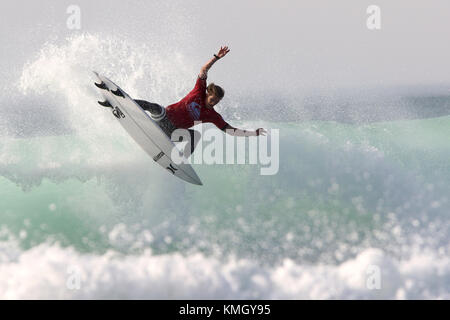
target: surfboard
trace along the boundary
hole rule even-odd
[[[94,83],[101,91],[104,101],[98,103],[105,107],[110,107],[114,116],[126,131],[143,150],[158,164],[173,175],[187,182],[198,185],[203,185],[198,176],[190,164],[186,163],[178,164],[171,160],[172,151],[176,148],[175,152],[180,152],[176,146],[152,118],[123,90],[106,77],[94,72],[100,83]]]

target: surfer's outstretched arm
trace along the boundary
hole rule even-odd
[[[230,50],[226,45],[225,47],[221,47],[218,53],[213,55],[215,56],[214,57],[204,65],[201,69],[199,76],[202,79],[206,79],[207,77],[207,73],[208,71],[215,62],[226,55]]]
[[[266,131],[265,129],[261,128],[259,128],[255,131],[251,131],[235,128],[228,124],[223,130],[225,132],[233,136],[254,136],[265,135]]]

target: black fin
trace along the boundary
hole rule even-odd
[[[105,83],[103,82],[99,83],[101,84],[97,83],[94,82],[95,86],[99,88],[104,90],[108,90],[108,89]]]
[[[104,107],[109,107],[113,108],[113,106],[109,103],[110,102],[106,100],[104,101],[98,101],[98,105],[99,104]]]
[[[123,93],[119,90],[121,89],[116,89],[118,90],[113,91],[115,90],[111,90],[111,94],[112,93],[117,96],[124,97]]]

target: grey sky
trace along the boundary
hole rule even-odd
[[[446,0],[379,0],[375,1],[357,0],[336,1],[332,0],[304,1],[279,0],[237,1],[105,1],[22,1],[1,1],[0,6],[0,36],[2,44],[0,55],[0,66],[3,71],[2,82],[17,79],[25,62],[31,60],[46,41],[63,41],[64,37],[78,31],[72,31],[66,28],[66,7],[71,4],[79,5],[82,13],[82,32],[110,35],[115,33],[137,42],[157,43],[162,55],[168,50],[177,51],[188,57],[193,65],[200,67],[221,44],[227,44],[231,49],[229,56],[214,67],[214,75],[225,87],[262,88],[271,87],[275,90],[293,91],[308,87],[338,87],[368,85],[449,84],[450,32],[450,1]],[[381,7],[382,30],[370,32],[366,27],[366,8],[373,4]]]

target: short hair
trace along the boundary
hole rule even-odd
[[[224,96],[224,91],[221,87],[214,84],[215,83],[210,83],[207,87],[207,92],[216,96],[220,99],[222,99]]]

